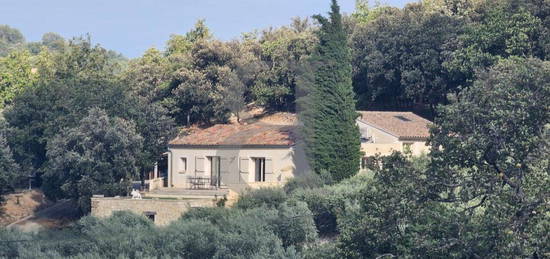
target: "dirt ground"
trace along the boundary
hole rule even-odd
[[[80,215],[77,208],[76,204],[72,201],[68,200],[62,200],[49,207],[39,211],[30,217],[24,219],[14,223],[10,227],[16,228],[22,231],[27,232],[35,232],[45,228],[48,229],[57,228],[61,228],[71,224],[75,221],[79,219]]]
[[[42,192],[38,190],[26,190],[16,193],[7,195],[5,204],[1,207],[2,212],[0,215],[0,226],[6,226],[12,223],[28,216],[33,215],[37,211],[42,210],[54,204],[47,200],[44,196]]]
[[[2,207],[3,211],[2,216],[0,216],[0,226],[4,226],[17,228],[23,231],[33,232],[45,228],[61,228],[79,219],[79,214],[75,203],[68,200],[62,200],[54,203],[46,199],[41,191],[37,190],[27,191],[29,190],[7,195],[6,202]]]

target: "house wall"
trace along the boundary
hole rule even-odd
[[[237,192],[241,192],[248,188],[255,188],[271,186],[282,186],[288,179],[298,175],[303,174],[309,171],[306,160],[305,155],[300,145],[289,147],[260,147],[256,148],[246,147],[241,148],[237,147],[226,147],[222,148],[218,147],[169,147],[169,186],[177,188],[190,188],[188,177],[210,177],[210,165],[208,157],[219,156],[221,160],[221,184]],[[255,182],[255,166],[253,158],[260,157],[266,158],[266,182]],[[183,157],[186,161],[186,166],[182,161]]]
[[[411,149],[412,155],[416,156],[420,156],[420,155],[429,153],[430,149],[430,148],[426,143],[425,141],[415,141],[411,147]]]
[[[361,145],[361,149],[365,154],[365,156],[372,156],[377,154],[384,155],[389,155],[395,151],[404,152],[404,143],[411,143],[410,149],[413,156],[417,156],[429,152],[429,148],[424,141],[401,141],[398,137],[391,134],[375,127],[369,125],[360,121],[357,122],[363,139],[367,139],[367,141],[362,141]]]
[[[358,125],[362,136],[364,138],[369,139],[374,142],[372,143],[383,144],[393,144],[399,142],[398,137],[392,135],[387,132],[371,126],[362,122],[358,121]]]

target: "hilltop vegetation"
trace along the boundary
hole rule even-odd
[[[314,162],[315,174],[292,180],[282,189],[262,189],[243,196],[233,208],[194,209],[169,226],[157,229],[144,217],[121,212],[107,219],[86,217],[66,229],[27,234],[0,229],[0,256],[12,257],[135,258],[193,257],[222,258],[373,258],[394,257],[417,258],[550,258],[549,172],[550,168],[550,65],[548,58],[550,42],[550,2],[538,0],[426,0],[399,8],[369,5],[359,0],[354,14],[340,16],[335,1],[329,19],[317,15],[317,23],[295,18],[291,25],[245,34],[241,39],[228,42],[218,41],[201,20],[186,35],[172,35],[164,50],[148,49],[143,56],[129,61],[83,38],[67,40],[50,33],[39,43],[27,43],[15,28],[0,26],[0,99],[4,108],[0,137],[0,195],[16,188],[31,173],[50,199],[77,199],[83,215],[89,210],[88,198],[97,192],[127,195],[132,180],[137,180],[150,170],[178,126],[193,124],[203,126],[226,122],[231,114],[237,115],[244,105],[253,103],[269,111],[300,112],[308,134],[308,158]],[[357,129],[352,125],[355,109],[413,109],[435,119],[429,142],[432,152],[421,159],[398,153],[377,160],[366,175],[357,175]]]

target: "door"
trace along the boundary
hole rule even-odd
[[[210,182],[211,186],[220,187],[221,183],[221,175],[220,173],[221,171],[220,164],[221,166],[220,157],[216,156],[212,156],[214,157],[209,157],[210,163]]]

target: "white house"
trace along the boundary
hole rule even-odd
[[[394,151],[407,152],[416,156],[429,152],[429,146],[426,145],[429,135],[429,129],[431,122],[411,112],[386,112],[364,111],[359,111],[360,117],[356,120],[361,133],[362,139],[361,149],[365,154],[365,158],[376,154],[383,155],[389,155]]]
[[[247,189],[271,186],[282,186],[289,178],[310,172],[306,159],[302,143],[298,135],[294,117],[294,122],[280,125],[271,121],[262,121],[247,125],[233,124],[220,124],[204,129],[200,129],[184,136],[177,137],[168,144],[168,151],[149,178],[149,191],[144,193],[144,199],[130,199],[126,197],[92,197],[92,215],[103,217],[111,215],[113,211],[126,210],[142,213],[159,225],[164,225],[179,218],[181,214],[193,207],[205,207],[214,206],[226,197],[228,202],[234,202],[240,193]],[[430,151],[425,143],[429,135],[429,121],[409,112],[359,112],[361,116],[356,120],[361,132],[361,148],[365,155],[360,164],[365,167],[368,157],[376,154],[387,155],[394,151],[404,151],[417,155]]]
[[[308,168],[303,149],[297,140],[296,126],[290,125],[276,125],[259,122],[247,125],[221,124],[213,126],[173,140],[168,145],[168,187],[193,189],[226,188],[239,192],[247,188],[256,188],[262,186],[281,185],[296,174],[308,172]]]

